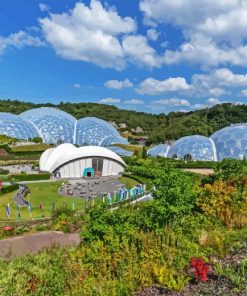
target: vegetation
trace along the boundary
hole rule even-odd
[[[23,152],[21,153],[27,152],[25,153],[34,152],[42,152],[52,147],[51,145],[46,145],[48,144],[39,143],[41,144],[31,145],[15,146],[11,147],[11,152],[16,153]]]
[[[82,245],[70,250],[55,248],[44,251],[36,255],[4,261],[0,261],[0,295],[7,295],[112,295],[150,295],[140,291],[147,289],[163,289],[164,295],[172,291],[187,291],[187,295],[213,295],[216,290],[222,289],[224,295],[246,295],[247,279],[247,247],[246,243],[247,233],[247,191],[245,179],[246,163],[233,161],[227,166],[225,162],[218,164],[214,176],[202,178],[198,175],[184,172],[178,169],[169,161],[151,158],[143,159],[131,158],[124,179],[130,185],[134,185],[128,176],[147,180],[155,187],[154,200],[124,207],[111,211],[96,203],[94,207],[88,209],[86,215],[75,215],[71,208],[63,205],[55,211],[52,229],[70,231],[81,228]],[[44,196],[53,196],[49,193],[44,194],[40,185],[40,199],[44,200]],[[32,195],[38,185],[31,189]]]
[[[0,179],[5,182],[14,182],[27,181],[44,180],[49,180],[50,178],[50,174],[48,173],[33,174],[29,174],[23,173],[24,174],[20,174],[4,175],[0,175]]]
[[[144,134],[148,136],[147,144],[156,143],[160,143],[166,140],[174,140],[187,135],[198,134],[208,136],[215,132],[217,130],[234,123],[240,123],[247,122],[247,105],[234,105],[227,103],[200,110],[193,111],[185,113],[183,112],[172,112],[167,115],[163,114],[157,115],[127,110],[121,110],[114,106],[105,105],[93,103],[61,103],[57,105],[51,104],[36,104],[18,101],[2,100],[0,102],[0,112],[10,112],[15,114],[19,114],[24,111],[34,108],[45,106],[58,108],[69,113],[77,118],[80,118],[88,116],[94,116],[109,121],[113,121],[117,123],[126,123],[128,132],[140,126],[144,130]]]

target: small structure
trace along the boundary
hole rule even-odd
[[[56,178],[80,178],[85,177],[89,178],[96,177],[117,176],[123,173],[126,165],[122,158],[114,152],[110,150],[103,147],[95,146],[86,146],[78,148],[71,144],[62,144],[54,148],[47,149],[41,156],[40,161],[40,170],[48,172],[52,174]]]

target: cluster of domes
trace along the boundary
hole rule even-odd
[[[153,147],[147,151],[150,156],[162,156],[170,158],[176,158],[186,160],[216,161],[220,161],[225,158],[242,159],[247,158],[247,124],[236,124],[224,128],[216,132],[210,137],[206,137],[199,135],[195,135],[183,137],[174,142],[170,147],[164,144]]]
[[[19,115],[15,115],[8,113],[0,113],[0,134],[2,134],[19,139],[30,139],[37,137],[41,137],[44,143],[53,144],[62,142],[76,144],[81,146],[86,145],[107,146],[116,143],[121,143],[126,144],[127,140],[120,136],[117,130],[109,123],[101,119],[92,117],[88,117],[77,120],[69,114],[56,108],[44,107],[33,109],[24,112]]]

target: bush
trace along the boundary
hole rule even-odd
[[[10,185],[2,188],[2,194],[4,194],[15,191],[16,190],[20,187],[19,186],[18,184],[12,184],[14,185]]]
[[[14,175],[10,175],[8,176],[8,180],[17,182],[20,181],[24,181],[41,180],[49,180],[50,178],[50,174],[46,173],[41,173],[43,174],[30,174]]]

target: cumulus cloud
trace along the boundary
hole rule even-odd
[[[131,88],[133,85],[133,83],[126,78],[122,81],[116,80],[110,80],[106,82],[105,83],[104,85],[108,88],[112,89],[116,89],[119,90],[125,88]]]
[[[47,42],[50,43],[58,55],[69,60],[76,60],[90,62],[103,67],[111,67],[119,70],[124,68],[125,64],[124,57],[124,53],[120,42],[118,38],[124,34],[134,33],[136,29],[136,24],[133,18],[127,17],[122,17],[118,15],[117,11],[112,8],[103,7],[100,1],[92,0],[89,7],[81,3],[77,3],[73,9],[67,13],[57,14],[50,14],[47,18],[40,19],[40,23]]]
[[[146,66],[152,68],[157,67],[161,67],[162,63],[162,58],[157,53],[154,48],[153,48],[149,45],[146,37],[141,35],[130,35],[124,37],[123,40],[122,44],[124,53],[129,61],[135,64],[142,66]]]
[[[8,47],[12,47],[20,49],[21,48],[28,46],[39,47],[44,45],[44,42],[38,37],[33,36],[28,33],[23,31],[18,31],[20,32],[10,34],[8,37],[6,37],[0,36],[0,54],[3,54]]]
[[[176,98],[171,98],[169,99],[163,99],[154,101],[154,104],[158,105],[162,105],[179,106],[183,106],[187,107],[191,106],[190,102],[188,100]]]
[[[247,96],[247,89],[245,89],[241,91],[241,93],[243,96]]]
[[[157,80],[153,78],[148,78],[141,82],[139,86],[136,90],[137,93],[142,94],[146,94],[150,95],[161,94],[168,92],[175,91],[186,91],[190,89],[192,87],[187,82],[185,78],[181,77],[178,77],[174,78],[170,77],[170,78],[163,80]]]
[[[147,31],[147,36],[149,40],[156,41],[158,39],[159,35],[159,33],[154,29],[150,29],[148,30]]]
[[[120,99],[114,98],[105,98],[98,101],[99,103],[108,104],[112,104],[119,103],[122,101]]]
[[[209,98],[206,102],[206,104],[209,106],[211,106],[222,103],[218,100],[220,99],[214,98]]]
[[[226,94],[230,91],[226,91],[225,88],[232,89],[234,88],[245,87],[247,86],[247,74],[237,74],[233,73],[230,69],[224,68],[220,68],[222,69],[217,69],[206,74],[194,74],[192,77],[192,84],[195,91],[199,94],[205,95],[206,94],[210,94],[217,97]]]
[[[124,104],[129,105],[140,105],[144,104],[144,101],[139,99],[130,99],[132,100],[128,100],[124,101]]]
[[[50,8],[47,4],[41,3],[39,3],[39,7],[40,11],[45,12],[50,10]]]
[[[247,25],[247,2],[238,0],[228,0],[230,1],[220,0],[216,1],[212,0],[188,0],[184,1],[178,0],[141,0],[140,4],[140,8],[144,15],[145,19],[158,23],[169,24],[180,29],[186,41],[179,46],[176,50],[168,50],[164,52],[164,63],[169,64],[184,62],[191,63],[200,64],[204,67],[215,66],[229,64],[243,66],[247,66],[247,50],[246,43],[247,33],[246,29]]]

